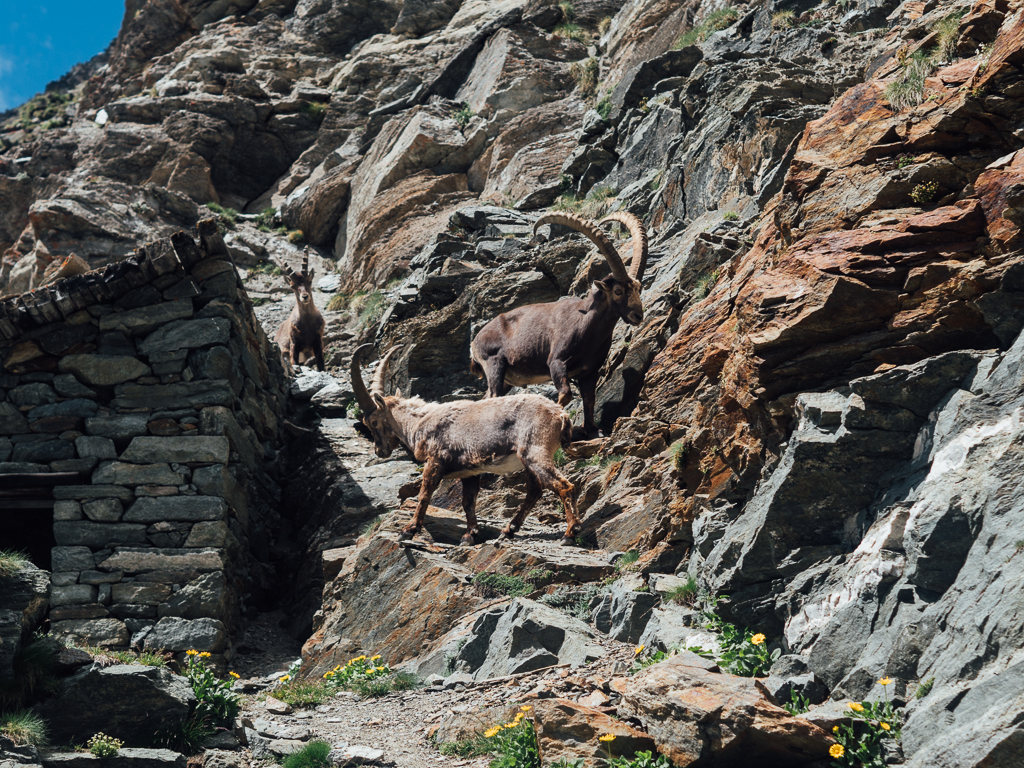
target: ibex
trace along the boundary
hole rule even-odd
[[[614,328],[619,318],[634,326],[643,321],[641,285],[648,249],[647,234],[641,221],[632,214],[621,212],[605,216],[598,224],[570,214],[550,214],[541,217],[534,225],[534,232],[544,224],[561,224],[583,233],[595,244],[608,263],[612,274],[594,282],[588,298],[575,298],[524,306],[499,315],[482,328],[471,343],[471,371],[487,380],[489,397],[501,397],[509,386],[523,386],[552,380],[558,391],[558,404],[564,407],[571,399],[570,380],[576,381],[583,403],[585,432],[589,438],[598,434],[594,419],[595,396],[599,372],[610,350]],[[599,228],[599,224],[617,221],[627,227],[634,241],[629,273],[612,243]]]
[[[431,496],[444,478],[462,478],[462,504],[467,518],[467,531],[460,541],[469,546],[481,540],[475,510],[482,473],[505,474],[526,469],[526,495],[516,514],[501,533],[501,538],[512,538],[545,489],[555,492],[563,503],[567,524],[562,544],[572,544],[581,527],[571,484],[555,467],[554,454],[560,445],[567,445],[571,437],[571,422],[558,406],[538,395],[524,394],[498,400],[428,403],[417,397],[403,398],[401,392],[385,397],[383,388],[389,361],[399,347],[392,348],[380,361],[368,392],[362,379],[360,365],[362,354],[373,345],[369,343],[356,349],[351,362],[351,382],[362,413],[362,423],[371,431],[377,457],[388,458],[399,444],[424,466],[417,506],[412,521],[401,531],[400,540],[408,540],[420,531]]]
[[[296,303],[291,312],[278,329],[273,340],[280,346],[286,367],[299,365],[314,357],[319,371],[324,371],[323,342],[325,323],[323,316],[313,303],[312,284],[315,270],[308,270],[309,248],[304,249],[302,272],[296,273],[286,265],[282,267],[296,297]]]

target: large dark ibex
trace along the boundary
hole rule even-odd
[[[488,397],[501,397],[510,386],[523,386],[551,380],[558,389],[558,405],[565,406],[571,399],[570,380],[576,381],[583,403],[585,432],[590,438],[598,433],[594,420],[595,395],[599,372],[610,350],[614,328],[619,318],[634,326],[643,321],[641,285],[648,249],[647,234],[641,221],[632,214],[620,212],[608,215],[599,222],[620,222],[628,228],[634,242],[629,273],[613,244],[595,223],[570,214],[550,214],[542,217],[534,224],[534,232],[544,224],[562,224],[583,233],[595,244],[608,263],[611,274],[593,284],[589,296],[524,306],[499,315],[482,328],[471,343],[471,371],[488,379]]]
[[[325,328],[324,317],[314,304],[312,293],[312,282],[316,270],[308,270],[309,248],[304,249],[302,272],[296,273],[286,265],[282,267],[296,297],[296,303],[291,312],[278,329],[273,339],[281,349],[286,369],[290,366],[299,365],[314,357],[318,371],[324,371],[323,340]]]
[[[555,468],[554,455],[560,445],[567,445],[571,437],[571,423],[559,407],[539,395],[523,394],[498,400],[427,403],[418,397],[402,398],[401,392],[385,397],[383,387],[389,361],[399,347],[392,348],[379,363],[368,392],[362,379],[359,360],[372,343],[358,347],[351,361],[351,382],[362,413],[362,422],[372,433],[377,457],[388,458],[399,444],[424,466],[417,507],[412,521],[401,532],[402,541],[411,538],[421,529],[431,496],[444,478],[462,478],[462,503],[467,517],[467,531],[461,543],[471,545],[481,540],[475,512],[481,473],[503,474],[526,470],[526,497],[500,536],[510,538],[516,533],[545,488],[554,492],[563,502],[567,525],[562,544],[572,544],[581,527],[570,482]]]

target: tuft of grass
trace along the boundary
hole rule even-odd
[[[319,705],[332,698],[335,689],[324,680],[305,681],[291,677],[273,690],[273,696],[279,700],[297,708],[305,708]]]
[[[599,62],[595,57],[591,57],[582,62],[574,62],[570,64],[569,71],[570,75],[576,83],[581,95],[585,98],[590,99],[596,95],[600,68]]]
[[[383,514],[381,514],[368,521],[363,527],[360,532],[360,537],[368,537],[378,530],[387,517]]]
[[[589,42],[591,35],[584,30],[579,25],[569,22],[565,22],[555,27],[553,31],[553,35],[584,44]]]
[[[739,19],[739,13],[735,8],[726,7],[709,14],[701,24],[692,28],[679,37],[673,46],[676,50],[703,42],[714,33],[726,29]]]
[[[375,291],[362,297],[358,307],[358,320],[361,325],[368,326],[376,324],[380,319],[384,312],[384,294],[380,291]]]
[[[153,737],[154,746],[171,750],[189,756],[196,755],[204,751],[202,746],[216,731],[205,718],[196,712],[192,712],[184,722],[177,726],[158,731]]]
[[[491,745],[488,739],[484,738],[482,734],[478,733],[467,739],[451,742],[445,742],[438,745],[438,749],[442,755],[453,757],[468,758],[482,756],[490,753],[491,749]]]
[[[322,121],[328,109],[328,104],[314,101],[315,102],[307,102],[300,107],[300,112],[305,115],[310,117],[318,122]]]
[[[931,677],[919,684],[915,692],[915,699],[922,699],[928,695],[932,689],[935,682],[935,677]]]
[[[595,109],[601,117],[602,119],[607,120],[611,112],[612,104],[608,94],[599,101],[595,107]]]
[[[615,563],[616,570],[621,570],[630,565],[638,561],[640,557],[638,550],[629,550],[622,555]]]
[[[610,27],[612,22],[612,16],[604,16],[599,22],[597,27],[599,35],[604,36]]]
[[[475,575],[472,582],[484,598],[492,598],[500,596],[517,597],[524,596],[534,591],[533,586],[518,576],[510,576],[494,573],[481,572]]]
[[[562,13],[563,18],[566,22],[570,22],[574,20],[576,16],[575,8],[570,0],[562,0],[557,4]]]
[[[324,308],[328,311],[341,311],[346,309],[349,305],[349,299],[347,295],[343,294],[336,294],[330,298]]]
[[[921,104],[924,99],[925,81],[934,68],[933,58],[923,51],[918,51],[904,62],[903,71],[891,82],[886,87],[884,93],[885,98],[897,112]]]
[[[711,291],[717,282],[720,276],[719,270],[713,270],[715,271],[702,273],[697,280],[694,289],[694,297],[699,300],[705,298]]]
[[[262,232],[272,232],[273,224],[277,211],[274,207],[267,207],[257,215],[255,221],[258,230]]]
[[[229,207],[225,207],[215,202],[208,202],[205,206],[216,214],[222,223],[229,227],[233,227],[236,225],[239,212],[235,209]]]
[[[681,605],[692,606],[696,605],[697,600],[699,593],[699,587],[697,581],[693,576],[689,576],[686,582],[665,592],[663,598],[665,602],[671,602]]]
[[[414,689],[422,686],[422,682],[419,677],[412,673],[404,671],[398,671],[393,674],[391,678],[391,686],[394,691],[405,691]]]
[[[14,741],[16,745],[31,745],[39,747],[49,744],[47,725],[43,719],[29,710],[17,710],[0,715],[0,734]]]
[[[283,274],[283,271],[279,265],[271,261],[266,261],[255,265],[249,270],[249,275],[258,275],[279,276]]]
[[[959,36],[960,24],[961,20],[967,12],[966,8],[954,12],[932,24],[931,31],[935,33],[937,45],[936,58],[949,62],[955,61],[957,57],[957,43]]]
[[[723,219],[727,221],[735,221],[739,219],[739,214],[733,211],[728,211],[723,214]]]
[[[59,683],[55,673],[56,665],[55,659],[62,645],[49,636],[37,634],[22,647],[13,664],[13,675],[0,680],[0,711],[9,711],[23,708],[34,700],[57,689]]]
[[[31,564],[30,560],[25,553],[7,549],[0,550],[0,578],[9,578],[23,568]]]
[[[782,30],[792,28],[795,24],[795,12],[790,9],[777,11],[771,18],[771,27],[775,30]]]
[[[553,458],[554,463],[556,468],[560,468],[564,467],[567,461],[563,448],[558,448],[555,452]]]
[[[282,768],[329,768],[332,764],[329,757],[332,748],[330,744],[324,741],[317,740],[309,742],[298,751],[288,756],[282,763]]]
[[[305,233],[300,229],[296,229],[287,231],[286,239],[289,243],[296,244],[305,242]]]
[[[458,125],[460,130],[464,130],[469,124],[475,114],[467,104],[463,103],[459,108],[452,113],[452,117]]]
[[[673,468],[680,473],[685,468],[689,446],[686,440],[681,439],[676,441],[670,446],[669,451],[670,458]]]

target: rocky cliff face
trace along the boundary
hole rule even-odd
[[[909,714],[903,747],[909,765],[1013,765],[1019,746],[1019,614],[1016,455],[1024,278],[1021,265],[1024,10],[1007,0],[707,3],[648,0],[364,2],[358,1],[130,2],[119,37],[87,83],[64,82],[59,126],[43,123],[40,103],[3,133],[10,147],[0,155],[0,285],[13,294],[42,283],[49,263],[74,251],[94,267],[122,257],[144,240],[193,224],[208,203],[224,206],[225,239],[268,326],[280,318],[280,281],[258,265],[268,259],[295,262],[302,240],[313,246],[321,306],[329,299],[328,363],[344,367],[357,342],[408,343],[397,384],[432,399],[480,394],[467,369],[469,340],[497,312],[582,292],[606,270],[583,239],[555,231],[549,243],[530,242],[532,223],[550,205],[585,213],[628,210],[646,221],[652,238],[642,326],[618,326],[598,394],[599,462],[573,467],[588,543],[602,553],[639,549],[644,574],[686,573],[720,596],[725,617],[768,634],[836,699],[880,696],[873,681],[891,675]],[[322,607],[307,596],[295,625],[317,629],[305,655],[322,672],[357,643],[389,645],[430,672],[467,637],[500,646],[499,617],[464,584],[474,573],[549,569],[570,586],[605,577],[582,556],[561,561],[545,551],[448,550],[443,510],[419,572],[388,536],[356,539],[360,526],[414,489],[414,466],[371,463],[348,421],[323,422],[319,444],[305,460],[318,479],[295,490],[300,582],[318,584],[321,552],[332,552]],[[350,397],[345,377],[292,390],[326,415],[342,416]],[[365,625],[366,593],[381,586],[392,633]],[[480,504],[498,511],[515,506],[514,480],[485,487]],[[431,620],[403,630],[423,608],[417,589],[433,595]],[[642,612],[612,633],[635,642]],[[465,675],[496,666],[467,655]],[[457,509],[458,486],[434,501]]]

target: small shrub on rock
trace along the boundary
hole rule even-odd
[[[887,696],[884,702],[853,702],[849,704],[851,720],[848,724],[833,726],[833,735],[837,743],[832,745],[828,753],[836,764],[845,768],[883,768],[886,764],[884,743],[889,740],[900,742],[903,713],[895,708]],[[893,681],[886,677],[877,682],[886,687]]]
[[[923,205],[930,203],[934,198],[938,190],[938,183],[933,181],[931,182],[923,182],[915,186],[910,195],[911,199],[918,204]]]
[[[106,735],[102,733],[97,733],[88,740],[87,747],[92,754],[98,757],[109,757],[115,755],[123,747],[123,742],[115,738]]]
[[[520,577],[493,573],[478,573],[473,579],[473,584],[484,598],[492,598],[501,596],[518,597],[524,596],[534,591],[533,586]]]
[[[664,601],[688,606],[692,606],[696,604],[699,592],[699,586],[695,577],[689,576],[686,582],[667,591],[664,595]]]
[[[14,741],[16,745],[24,745],[45,746],[48,742],[47,726],[44,720],[29,710],[20,710],[0,715],[0,734]]]
[[[288,756],[282,764],[282,768],[329,768],[332,764],[329,758],[331,747],[329,743],[322,741],[312,741],[296,752]]]
[[[0,550],[0,578],[8,578],[12,576],[24,567],[30,564],[28,557],[23,553],[6,549]]]

